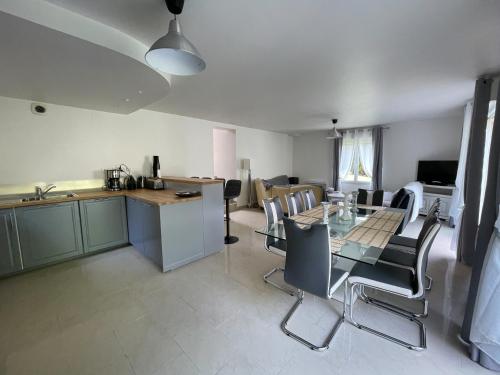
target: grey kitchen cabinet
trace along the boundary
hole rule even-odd
[[[204,256],[203,209],[202,199],[185,203],[161,206],[161,237],[163,252],[163,271],[174,269],[191,262]]]
[[[163,254],[162,251],[162,238],[160,218],[160,212],[159,214],[160,207],[143,202],[139,202],[142,208],[143,232],[142,242],[144,255],[153,261],[153,262],[161,267]]]
[[[30,206],[15,209],[24,267],[27,268],[41,265],[51,263],[83,254],[83,248],[78,201],[64,203]]]
[[[153,205],[131,198],[127,197],[129,236],[130,241],[138,251],[158,266],[165,272],[191,262],[204,256],[202,200],[168,205]]]
[[[22,270],[22,262],[19,244],[17,226],[15,218],[15,214],[13,209],[6,209],[4,210],[0,210],[0,276],[7,275]]]
[[[90,253],[127,244],[128,242],[127,217],[125,199],[124,197],[112,197],[105,198],[82,200],[79,202],[80,208],[80,215],[82,231],[84,253]]]
[[[143,210],[141,210],[141,202],[135,199],[127,197],[126,201],[129,242],[138,250],[142,253],[143,245],[143,220],[141,216],[143,214]]]
[[[129,240],[136,250],[137,250],[156,264],[161,267],[162,262],[161,232],[159,210],[158,206],[152,205],[133,198],[127,197],[127,215],[129,234]]]
[[[203,211],[204,245],[205,256],[221,251],[224,247],[224,237],[225,233],[224,222],[224,209],[223,188],[223,184],[208,184],[202,186],[203,201]]]

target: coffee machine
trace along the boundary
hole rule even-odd
[[[112,191],[117,191],[121,190],[120,177],[120,169],[111,169],[109,170],[105,170],[105,179],[106,189]]]

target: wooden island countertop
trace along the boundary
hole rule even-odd
[[[165,176],[167,177],[162,177],[162,180],[169,182],[187,184],[194,184],[198,185],[211,184],[222,184],[224,181],[221,179],[213,179],[195,178],[179,177]]]

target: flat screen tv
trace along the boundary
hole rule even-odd
[[[439,185],[453,185],[455,182],[457,172],[458,164],[458,160],[440,160],[436,161],[420,160],[418,166],[417,180],[421,182],[426,184]]]

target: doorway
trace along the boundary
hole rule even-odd
[[[234,179],[236,176],[236,132],[234,129],[222,128],[213,128],[213,166],[214,176],[228,180],[229,179]]]

